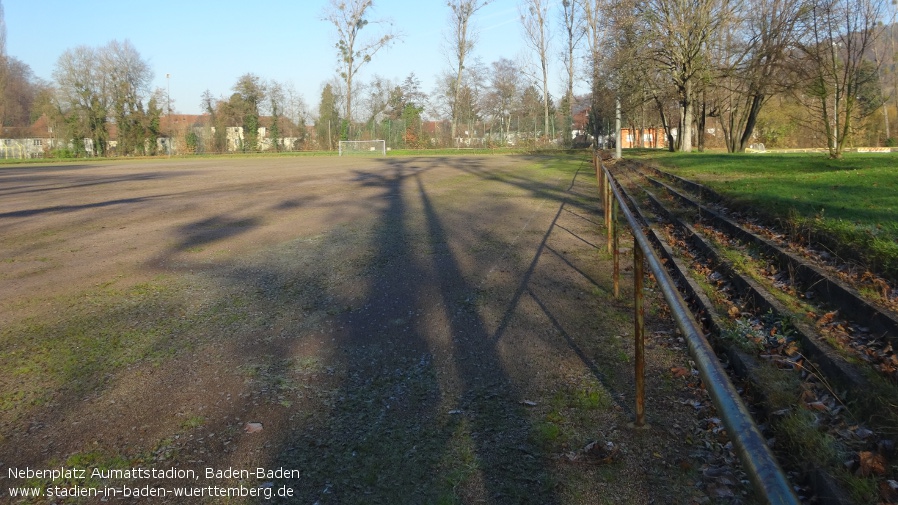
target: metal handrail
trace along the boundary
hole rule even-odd
[[[594,160],[597,170],[601,168],[600,186],[606,211],[606,222],[611,228],[615,227],[615,212],[619,207],[631,229],[634,239],[634,280],[637,300],[636,309],[637,425],[642,425],[644,408],[642,358],[643,341],[642,314],[642,262],[647,262],[679,328],[687,342],[690,354],[694,360],[704,384],[748,474],[756,492],[770,504],[799,504],[798,499],[745,405],[727,375],[682,297],[675,287],[673,280],[656,255],[640,225],[625,203],[622,190],[606,168],[596,156]],[[616,241],[617,232],[609,229],[609,236],[614,236]],[[614,198],[613,203],[606,195]]]

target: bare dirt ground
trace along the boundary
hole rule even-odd
[[[208,496],[212,493],[293,493],[276,501],[294,503],[751,503],[751,498],[683,348],[656,305],[649,314],[647,430],[633,428],[631,275],[624,273],[622,298],[614,298],[594,174],[585,157],[462,156],[406,158],[242,158],[0,167],[0,477],[0,500],[15,503],[95,503],[104,497],[48,498],[47,489],[159,488],[165,496],[139,499],[145,503],[257,503],[261,498]],[[86,469],[86,476],[7,478],[11,469]],[[184,478],[92,472],[134,469],[195,471]],[[22,499],[11,496],[10,486],[40,488],[43,497]],[[203,489],[204,497],[177,498],[174,489]],[[256,474],[256,468],[287,471],[273,474]]]

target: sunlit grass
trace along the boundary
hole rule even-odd
[[[756,211],[775,221],[797,238],[821,240],[846,259],[860,260],[870,268],[894,278],[898,277],[898,155],[846,153],[843,160],[833,160],[821,154],[794,153],[782,154],[671,153],[656,151],[637,151],[625,153],[681,176],[702,183],[727,197],[735,206]]]

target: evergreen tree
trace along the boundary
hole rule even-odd
[[[319,146],[324,149],[333,150],[337,144],[337,140],[342,136],[342,126],[337,107],[337,100],[331,84],[327,84],[322,91],[318,113],[318,118],[315,123],[315,127]]]

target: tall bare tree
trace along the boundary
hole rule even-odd
[[[646,30],[638,6],[629,2],[617,2],[604,5],[604,17],[608,20],[603,44],[603,79],[613,88],[621,106],[622,114],[634,135],[635,145],[641,145],[646,137],[644,129],[648,121],[653,125],[660,123],[668,134],[668,147],[673,148],[671,123],[678,115],[675,110],[671,113],[670,109],[673,93],[666,71],[658,66],[646,49],[654,36]],[[654,109],[658,115],[650,113]]]
[[[890,34],[884,30],[878,38],[877,43],[873,45],[872,50],[874,60],[877,70],[877,79],[880,90],[880,96],[882,103],[882,113],[884,125],[884,135],[885,139],[891,138],[888,102],[886,99],[885,84],[883,77],[883,55],[882,55],[879,41]]]
[[[719,116],[728,152],[743,152],[750,142],[762,107],[774,92],[780,91],[788,85],[784,66],[788,63],[789,52],[799,36],[799,24],[805,11],[803,0],[748,0],[740,4],[740,9],[725,26],[713,55],[716,76],[712,81],[711,89],[712,115]]]
[[[88,138],[92,141],[94,153],[101,156],[105,154],[108,138],[107,122],[110,110],[109,93],[110,84],[101,66],[101,59],[97,49],[86,46],[79,46],[73,49],[66,50],[57,61],[53,74],[59,93],[57,99],[60,114],[64,116],[70,128],[73,142],[77,149],[81,138]]]
[[[733,3],[726,0],[648,0],[637,7],[642,28],[647,31],[647,36],[643,38],[648,44],[648,51],[654,63],[664,69],[677,91],[680,104],[680,117],[677,142],[681,151],[689,153],[692,149],[692,140],[696,111],[697,93],[709,70],[708,44],[719,37],[719,28],[730,16]]]
[[[479,59],[475,59],[465,65],[464,76],[460,88],[456,87],[457,78],[454,69],[443,72],[438,78],[435,90],[432,95],[431,108],[437,114],[450,118],[450,124],[445,139],[446,145],[455,146],[462,144],[470,145],[477,136],[477,124],[482,120],[482,98],[487,87],[487,68]],[[456,136],[452,134],[452,124],[454,120],[456,127]]]
[[[501,58],[490,65],[488,90],[484,95],[484,108],[488,113],[491,124],[498,128],[499,132],[498,139],[501,145],[505,145],[511,121],[511,113],[516,106],[516,102],[519,98],[521,77],[518,65],[507,59]]]
[[[550,134],[549,109],[548,66],[550,35],[548,24],[548,11],[550,2],[546,0],[527,0],[521,7],[520,16],[526,43],[536,52],[540,66],[541,89],[544,112],[544,122],[542,136],[546,137]]]
[[[3,119],[2,126],[24,127],[29,126],[39,113],[38,96],[49,91],[49,85],[35,76],[29,65],[14,57],[7,57],[6,62],[6,78],[5,85],[0,96],[0,101],[5,112]]]
[[[608,25],[603,14],[607,2],[603,0],[579,0],[581,7],[583,26],[583,35],[587,43],[587,54],[585,58],[590,81],[591,97],[587,126],[590,133],[596,140],[610,132],[604,127],[607,123],[602,118],[607,113],[605,95],[608,91],[606,79],[601,74],[603,44],[606,39],[606,29]]]
[[[6,28],[4,11],[2,1],[0,1],[0,56],[5,57],[7,53],[6,46]]]
[[[566,73],[565,78],[566,91],[562,105],[565,123],[563,128],[564,136],[564,145],[569,145],[572,140],[571,136],[574,94],[573,92],[576,66],[575,57],[577,47],[584,34],[579,4],[574,0],[562,0],[562,24],[564,29],[565,45],[562,53],[562,60],[565,66]]]
[[[898,25],[895,24],[895,14],[894,12],[891,21],[887,26],[885,32],[885,41],[883,41],[883,53],[888,55],[884,62],[890,62],[885,67],[887,79],[891,92],[886,96],[890,95],[898,112],[898,52],[895,45],[896,39],[896,35],[898,35]],[[894,140],[894,135],[887,140],[890,142]],[[884,68],[881,64],[880,69]]]
[[[148,95],[152,73],[148,64],[143,60],[130,42],[113,41],[100,48],[81,46],[65,51],[58,60],[53,74],[58,90],[56,100],[58,113],[65,118],[76,145],[84,138],[92,139],[94,153],[101,156],[106,154],[109,139],[108,124],[111,120],[119,124],[120,141],[124,141],[127,149],[142,148],[146,137],[143,123],[145,119],[143,101]]]
[[[369,83],[365,84],[365,92],[364,103],[366,123],[371,124],[375,123],[379,116],[383,114],[389,108],[391,95],[397,84],[391,80],[378,75],[374,75]]]
[[[297,128],[295,132],[290,136],[298,138],[300,142],[305,142],[306,138],[306,125],[310,116],[309,109],[302,94],[296,88],[294,84],[291,82],[285,85],[285,115]]]
[[[0,127],[5,124],[6,114],[6,102],[4,97],[7,84],[8,70],[8,66],[6,44],[6,29],[5,18],[2,1],[0,0]]]
[[[587,42],[587,49],[586,62],[592,73],[597,71],[601,57],[601,50],[603,41],[605,34],[605,26],[603,16],[603,9],[606,3],[602,0],[577,0],[580,4],[582,13],[583,35]]]
[[[330,0],[324,14],[324,19],[332,24],[337,31],[338,41],[336,45],[340,59],[340,74],[346,85],[345,110],[345,118],[349,123],[351,128],[352,112],[353,80],[360,69],[373,58],[375,54],[395,41],[399,35],[389,29],[382,34],[370,39],[361,38],[361,30],[371,23],[367,18],[374,0]]]
[[[804,57],[804,63],[796,66],[806,85],[804,89],[820,119],[818,127],[828,141],[829,154],[831,158],[840,158],[851,136],[854,122],[873,110],[860,107],[859,98],[867,94],[864,89],[879,81],[874,63],[867,57],[881,28],[878,24],[886,7],[885,0],[817,0],[813,4],[806,26],[806,37],[800,42],[799,47]]]
[[[99,50],[101,70],[108,81],[107,91],[110,108],[109,112],[118,127],[118,152],[122,154],[130,154],[135,151],[143,152],[145,141],[145,113],[143,102],[150,93],[150,85],[154,74],[147,63],[128,39],[123,42],[114,40]]]
[[[463,92],[463,78],[466,60],[477,42],[477,32],[471,28],[471,19],[476,12],[491,2],[491,0],[448,0],[447,4],[450,9],[449,25],[450,33],[448,42],[450,46],[449,52],[451,60],[455,65],[455,76],[451,106],[452,119],[451,124],[451,138],[455,141],[460,114],[459,107]]]

